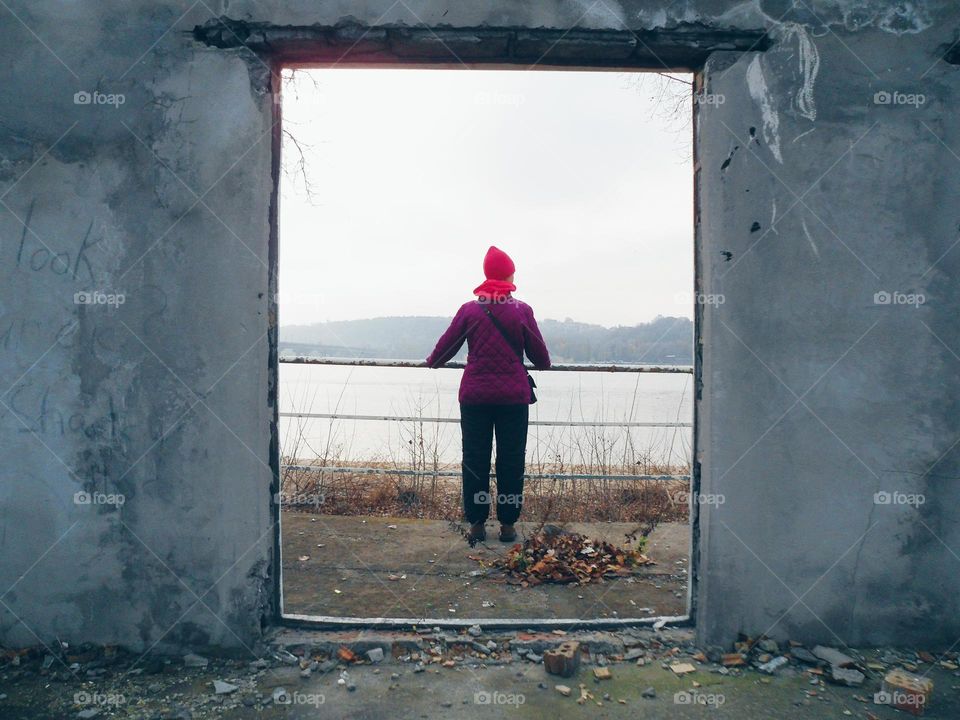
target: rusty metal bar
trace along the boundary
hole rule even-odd
[[[405,416],[370,415],[364,415],[329,413],[311,413],[281,412],[278,416],[283,417],[373,421],[435,422],[440,423],[459,423],[461,418],[449,417]],[[692,423],[676,422],[628,422],[606,421],[538,421],[531,420],[528,425],[536,426],[606,427],[691,427]]]
[[[692,374],[693,368],[688,365],[634,365],[612,364],[554,364],[547,370],[541,370],[537,372],[615,372],[638,373]],[[426,364],[421,361],[341,358],[318,358],[302,356],[285,356],[281,355],[278,360],[282,364],[291,364],[370,367],[401,368],[427,368]],[[464,369],[467,363],[458,362],[450,362],[441,367],[448,369]],[[533,366],[527,365],[527,370],[537,370]]]

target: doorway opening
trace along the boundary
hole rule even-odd
[[[693,75],[566,70],[298,69],[283,74],[278,277],[278,307],[281,606],[285,620],[337,624],[557,627],[651,623],[690,615],[691,510],[696,504],[693,457],[695,294],[692,149]],[[470,547],[463,537],[458,389],[467,347],[441,370],[422,366],[452,316],[483,278],[480,265],[489,244],[508,251],[517,265],[517,297],[532,305],[554,363],[550,371],[535,372],[539,401],[531,407],[518,545],[499,543],[493,530],[486,542]]]

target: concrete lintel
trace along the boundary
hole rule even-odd
[[[764,29],[744,30],[687,24],[660,30],[621,31],[582,29],[560,30],[546,29],[415,27],[364,26],[356,24],[329,26],[287,26],[239,21],[221,16],[192,29],[194,39],[208,46],[224,49],[244,48],[288,62],[387,63],[391,62],[536,64],[552,66],[645,68],[658,70],[699,68],[715,50],[766,50],[772,43]]]

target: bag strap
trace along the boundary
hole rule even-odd
[[[521,365],[525,367],[523,360],[523,349],[518,350],[513,341],[508,334],[505,329],[497,319],[488,307],[482,308],[511,348],[517,353],[521,363]]]

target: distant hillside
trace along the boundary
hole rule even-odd
[[[581,363],[598,362],[692,364],[693,324],[688,318],[660,316],[651,322],[630,326],[607,327],[572,321],[540,320],[539,324],[554,362]],[[280,327],[280,353],[288,354],[360,358],[380,358],[421,360],[427,356],[451,321],[449,317],[411,317],[389,317],[285,326]],[[457,359],[464,360],[466,353],[465,345]]]

